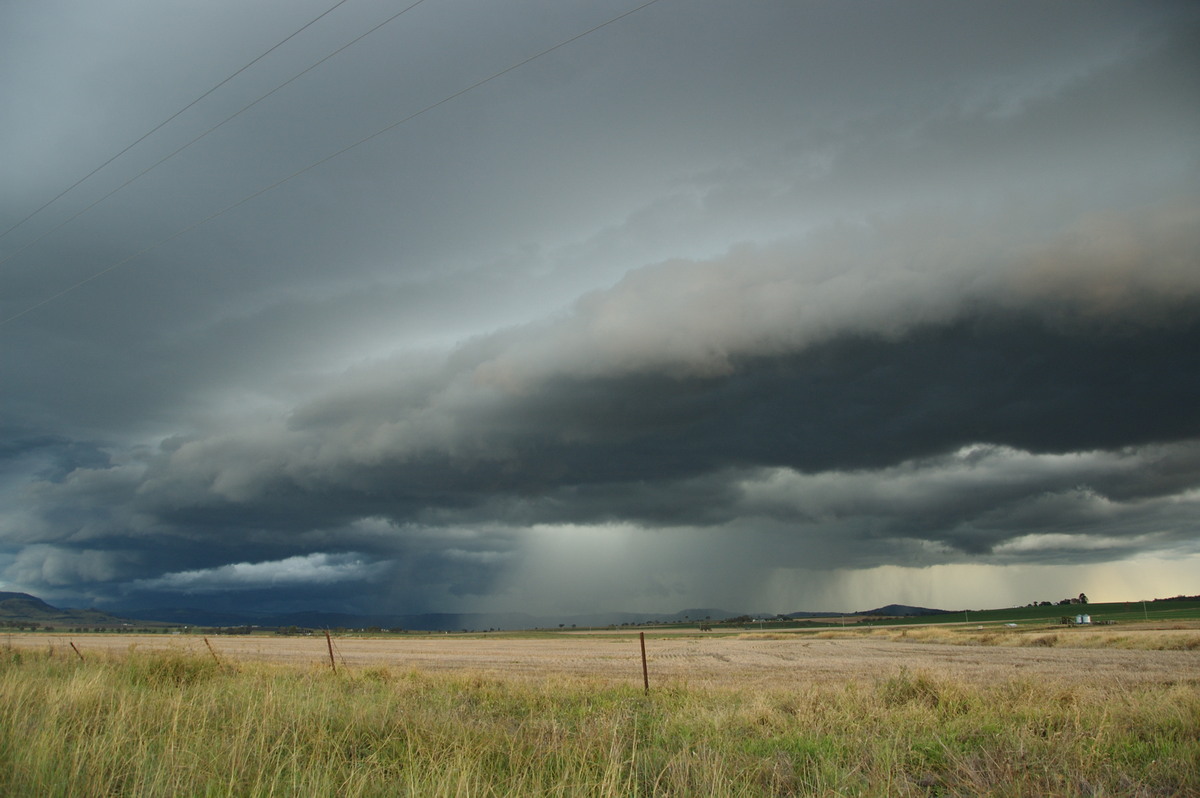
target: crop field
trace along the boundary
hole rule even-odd
[[[0,795],[162,795],[755,796],[759,795],[896,796],[1200,796],[1200,627],[1182,622],[1175,628],[921,627],[803,633],[645,633],[650,689],[644,692],[638,634],[580,633],[334,637],[332,666],[325,637],[146,635],[26,633],[0,636]]]

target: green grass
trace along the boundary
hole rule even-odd
[[[1137,602],[1090,603],[1086,605],[1060,605],[960,611],[933,615],[891,618],[872,618],[851,616],[825,621],[802,620],[796,621],[766,621],[743,625],[713,624],[712,631],[763,631],[792,629],[837,628],[856,629],[870,627],[908,625],[977,624],[1012,622],[1023,624],[1037,624],[1056,623],[1062,617],[1089,614],[1094,622],[1109,621],[1122,624],[1147,622],[1154,623],[1166,623],[1200,619],[1200,601],[1160,599],[1143,603]],[[680,624],[679,626],[699,627],[695,624]]]
[[[1022,623],[1038,623],[1053,622],[1064,616],[1090,615],[1094,622],[1103,620],[1125,623],[1145,622],[1164,623],[1174,620],[1191,620],[1200,619],[1200,601],[1157,600],[1145,603],[1134,602],[1090,603],[1086,605],[1055,605],[1047,607],[1025,607],[971,611],[963,613],[919,617],[911,621],[917,623],[943,623],[957,621],[980,623],[1007,621]]]
[[[1200,795],[1200,686],[1192,682],[1131,687],[1080,685],[1035,679],[972,684],[903,671],[876,682],[815,683],[799,690],[710,690],[672,684],[650,692],[582,680],[557,679],[541,683],[376,668],[344,671],[243,664],[236,672],[205,657],[148,653],[108,659],[12,651],[0,652],[0,794],[19,796],[179,795],[744,796],[773,795],[953,796]]]

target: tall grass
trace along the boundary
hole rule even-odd
[[[559,679],[540,684],[470,675],[374,669],[339,671],[242,664],[236,672],[208,658],[179,654],[135,654],[109,659],[12,651],[0,653],[0,794],[17,796],[176,795],[648,796],[853,795],[875,796],[982,795],[1200,795],[1200,688],[1194,680],[1162,685],[1092,687],[1037,680],[974,684],[903,671],[880,681],[815,684],[780,690],[699,689],[676,683],[650,692],[583,680]]]

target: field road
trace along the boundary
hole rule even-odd
[[[1121,650],[1108,648],[1007,647],[929,643],[873,638],[825,639],[799,635],[774,640],[732,636],[686,637],[648,633],[646,642],[651,682],[740,687],[759,685],[777,687],[823,681],[870,680],[892,676],[902,668],[970,681],[1021,678],[1127,684],[1200,679],[1200,651]],[[386,667],[399,670],[462,671],[508,679],[594,679],[641,683],[640,651],[637,636],[590,637],[565,635],[545,638],[444,636],[383,638],[334,637],[335,660],[339,668]],[[151,635],[14,633],[0,635],[0,647],[52,649],[56,655],[75,656],[69,645],[72,641],[84,656],[158,650],[182,651],[210,657],[204,638],[197,635]],[[328,651],[324,637],[210,636],[207,641],[223,662],[256,661],[328,667]]]

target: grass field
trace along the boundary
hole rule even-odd
[[[1034,606],[993,609],[969,610],[908,617],[846,616],[784,620],[768,618],[737,626],[761,630],[811,629],[816,626],[828,626],[832,627],[938,625],[961,622],[975,624],[1014,622],[1020,625],[1055,623],[1062,617],[1073,617],[1085,612],[1096,622],[1125,624],[1134,623],[1164,624],[1179,621],[1200,621],[1200,600],[1184,599],[1156,599],[1144,602],[1112,602],[1066,605]],[[712,622],[713,629],[718,630],[730,626],[720,622]]]
[[[1159,647],[1153,635],[1200,636],[1200,630],[1148,630],[1139,648],[910,640],[916,630],[818,635],[650,636],[651,691],[642,693],[636,636],[479,637],[336,641],[338,671],[331,671],[323,639],[256,637],[204,640],[184,637],[95,635],[77,641],[80,658],[61,636],[9,635],[0,653],[0,795],[513,795],[547,795],[1180,796],[1200,795],[1200,646]],[[1118,629],[1068,632],[1132,634]]]

